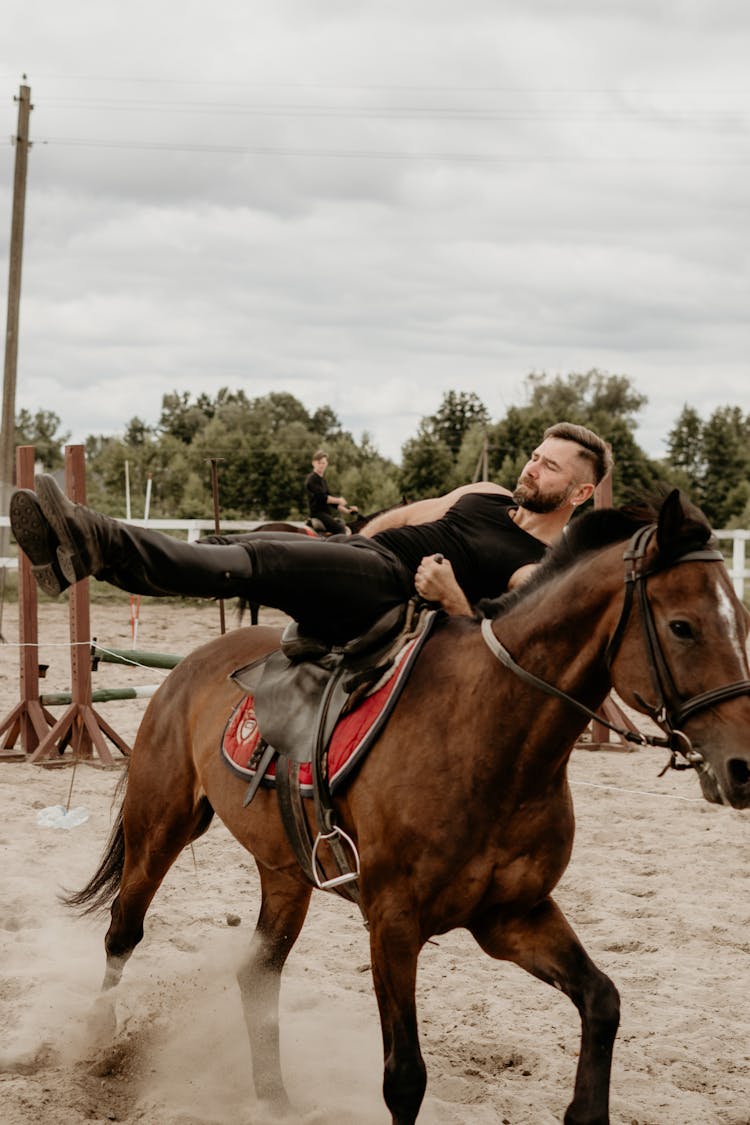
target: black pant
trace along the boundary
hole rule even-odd
[[[263,541],[244,541],[243,545],[251,559],[253,599],[260,604],[279,608],[299,622],[303,630],[336,642],[341,642],[359,634],[395,605],[405,603],[414,593],[412,575],[394,555],[362,536],[339,535],[325,540],[288,533],[260,533]]]
[[[328,533],[335,535],[345,533],[346,527],[344,521],[335,517],[326,510],[313,513],[311,513],[311,519],[319,521]]]
[[[211,543],[189,544],[157,531],[107,520],[102,543],[105,565],[96,576],[135,594],[237,598],[280,609],[297,620],[303,629],[332,643],[341,643],[361,633],[394,605],[406,602],[413,594],[413,576],[391,552],[365,537],[341,535],[325,539],[283,532],[262,532],[236,537],[210,537]]]

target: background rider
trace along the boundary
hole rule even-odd
[[[310,518],[319,520],[330,534],[349,533],[343,520],[336,518],[331,512],[332,507],[342,512],[357,512],[357,507],[349,506],[344,496],[331,496],[325,476],[328,465],[328,457],[324,450],[317,450],[312,459],[312,472],[305,478],[305,486],[308,502]]]

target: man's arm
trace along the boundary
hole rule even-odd
[[[440,497],[421,500],[405,506],[392,509],[376,517],[363,527],[360,534],[369,537],[379,532],[395,528],[431,522],[440,518],[464,495],[471,493],[497,493],[510,496],[509,490],[490,482],[480,482],[459,487]]]
[[[441,555],[424,556],[415,574],[415,589],[423,599],[439,603],[442,609],[450,615],[473,616],[473,609],[456,579],[450,562]],[[512,574],[508,582],[508,589],[512,590],[529,580],[539,565],[538,562],[521,566]]]

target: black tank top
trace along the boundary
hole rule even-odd
[[[458,583],[471,604],[483,597],[497,596],[505,591],[511,575],[521,566],[539,562],[546,550],[545,544],[516,525],[508,512],[517,506],[512,496],[498,493],[468,493],[460,498],[441,519],[434,522],[391,529],[374,534],[372,540],[392,552],[413,575],[424,556],[442,553],[451,563]]]

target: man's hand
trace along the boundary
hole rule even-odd
[[[437,555],[423,557],[415,575],[414,582],[417,593],[426,600],[437,602],[449,615],[472,615],[472,609],[456,580],[451,563],[438,553]]]

